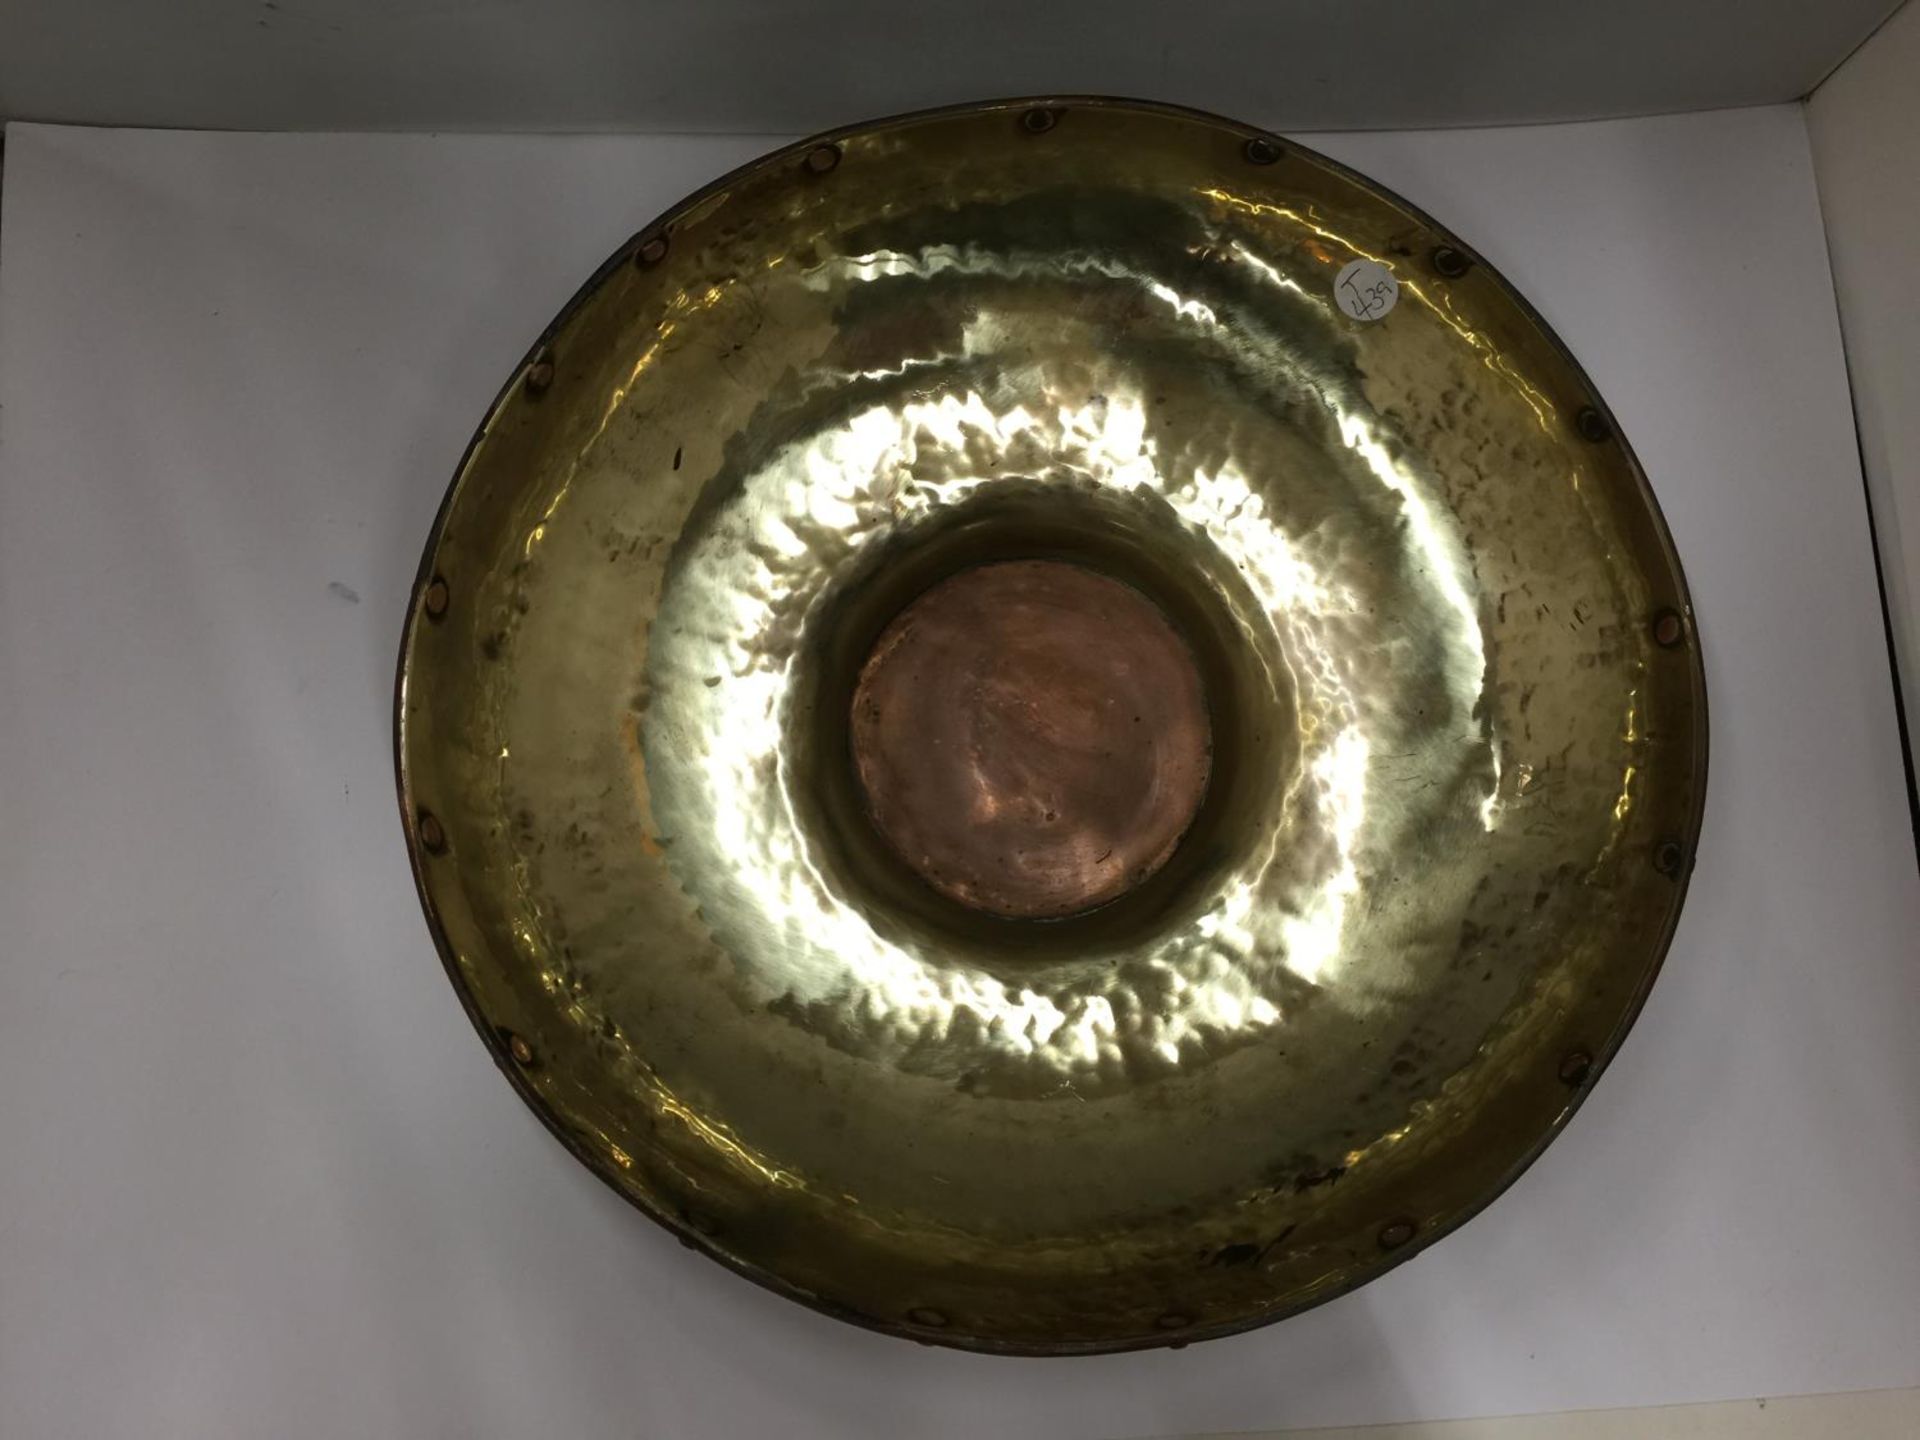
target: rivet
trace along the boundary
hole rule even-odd
[[[1281,159],[1282,151],[1278,143],[1268,137],[1256,136],[1247,140],[1243,148],[1243,155],[1248,162],[1257,165],[1270,165]]]
[[[1684,623],[1678,611],[1671,608],[1664,608],[1655,615],[1652,626],[1652,634],[1655,641],[1660,647],[1670,649],[1678,647],[1684,639]]]
[[[950,1322],[945,1313],[937,1309],[925,1307],[918,1307],[909,1311],[907,1319],[914,1324],[929,1328],[945,1328]]]
[[[1020,123],[1023,129],[1032,134],[1040,134],[1051,130],[1057,123],[1058,117],[1056,111],[1043,107],[1036,107],[1023,112]]]
[[[823,175],[833,170],[840,163],[842,153],[838,145],[830,143],[823,143],[812,148],[805,158],[805,166],[811,173]]]
[[[430,811],[422,809],[417,814],[417,829],[421,846],[430,854],[437,855],[444,854],[447,848],[447,839],[441,823]]]
[[[1612,437],[1612,430],[1604,416],[1594,407],[1588,405],[1580,410],[1575,419],[1575,427],[1578,434],[1591,443],[1604,443]]]
[[[1415,1236],[1417,1226],[1412,1219],[1403,1218],[1389,1223],[1382,1228],[1377,1237],[1380,1247],[1384,1250],[1395,1250],[1405,1245]]]
[[[508,1043],[508,1050],[514,1061],[523,1066],[532,1064],[534,1056],[531,1046],[523,1037],[516,1033],[509,1036]]]
[[[1157,1317],[1156,1322],[1157,1327],[1166,1330],[1175,1330],[1187,1328],[1193,1323],[1191,1317],[1178,1312],[1168,1312]]]
[[[443,577],[436,575],[430,580],[423,597],[423,610],[429,619],[437,621],[444,617],[448,609],[450,601],[449,587]]]
[[[1562,1083],[1570,1087],[1577,1087],[1586,1082],[1592,1072],[1593,1058],[1585,1049],[1573,1049],[1561,1058],[1557,1073]]]
[[[551,355],[543,351],[528,368],[525,378],[525,386],[528,392],[535,395],[544,393],[552,384],[555,374],[555,368]]]
[[[1653,863],[1659,873],[1672,877],[1680,873],[1684,859],[1684,850],[1679,841],[1671,838],[1659,843],[1654,852]]]
[[[1441,245],[1434,248],[1430,257],[1434,270],[1444,278],[1457,278],[1463,275],[1471,268],[1472,260],[1458,249],[1449,245]]]
[[[658,265],[667,255],[669,241],[663,233],[650,236],[641,243],[636,252],[637,263],[645,269]]]

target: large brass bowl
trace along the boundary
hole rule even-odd
[[[1160,105],[1067,99],[979,105],[862,125],[774,153],[688,199],[619,249],[523,360],[478,431],[429,539],[401,653],[397,745],[405,828],[430,926],[466,1008],[523,1097],[578,1157],[651,1216],[734,1269],[831,1314],[921,1340],[1009,1353],[1070,1353],[1185,1342],[1274,1320],[1371,1278],[1475,1214],[1542,1150],[1598,1075],[1645,997],[1678,917],[1701,817],[1706,736],[1702,675],[1683,576],[1643,474],[1580,368],[1509,284],[1430,218],[1336,164],[1242,125]],[[1003,770],[982,726],[1040,748]]]

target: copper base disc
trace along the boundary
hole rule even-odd
[[[853,703],[851,749],[872,818],[885,839],[934,889],[964,904],[1012,919],[1055,919],[1106,904],[1142,882],[1170,858],[1206,794],[1211,738],[1205,696],[1191,651],[1161,611],[1139,591],[1093,570],[1060,561],[1012,561],[976,567],[949,578],[912,602],[884,631],[861,672]]]

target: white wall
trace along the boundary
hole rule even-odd
[[[992,96],[1084,92],[1134,94],[1195,105],[1282,129],[1375,128],[1594,118],[1799,100],[1885,16],[1897,0],[1095,0],[697,0],[74,0],[0,3],[0,117],[95,124],[298,130],[418,129],[805,132],[900,110]]]
[[[1862,452],[1873,509],[1910,730],[1920,730],[1920,5],[1908,4],[1812,95],[1808,108],[1817,182],[1826,224]]]

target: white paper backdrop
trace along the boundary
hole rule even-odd
[[[0,230],[0,1433],[10,1438],[227,1436],[1104,1437],[1616,1405],[1920,1383],[1920,901],[1833,301],[1800,111],[1784,108],[1557,128],[1320,137],[1320,147],[1403,191],[1477,245],[1531,296],[1590,370],[1652,473],[1695,588],[1709,671],[1714,754],[1701,862],[1669,966],[1619,1060],[1559,1144],[1481,1219],[1376,1285],[1276,1328],[1183,1351],[1066,1362],[1001,1361],[918,1348],[819,1319],[678,1248],[565,1156],[497,1076],[442,976],[411,891],[391,790],[389,690],[404,598],[430,518],[466,438],[509,366],[579,281],[631,230],[690,188],[765,147],[752,139],[265,136],[12,128]]]

